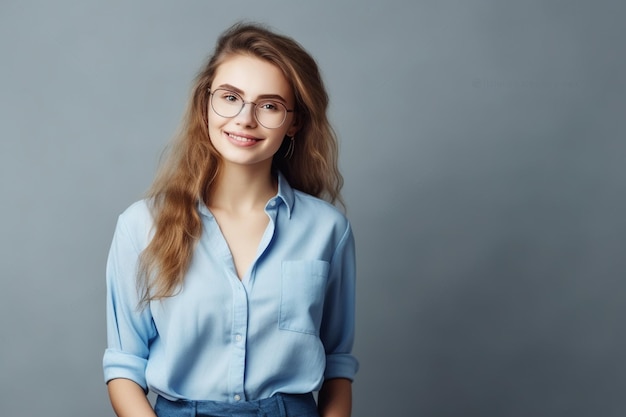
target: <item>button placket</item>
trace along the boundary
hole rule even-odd
[[[231,337],[234,344],[232,350],[232,357],[230,374],[231,380],[229,384],[233,397],[234,401],[239,401],[244,399],[244,387],[245,359],[246,353],[244,339],[247,331],[248,313],[248,308],[247,293],[243,284],[238,280],[232,282],[235,288],[233,295],[234,299],[233,322]]]

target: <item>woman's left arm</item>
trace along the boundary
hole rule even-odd
[[[354,239],[350,225],[346,223],[344,231],[339,241],[331,260],[323,315],[320,336],[326,352],[326,368],[324,374],[325,380],[318,396],[318,409],[321,417],[350,417],[352,404],[352,381],[358,369],[358,362],[352,354],[355,326],[355,286],[356,270]]]
[[[318,410],[321,417],[350,417],[352,405],[352,391],[351,380],[344,378],[333,378],[325,381],[318,395]]]

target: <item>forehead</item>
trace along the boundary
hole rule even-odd
[[[227,58],[218,66],[212,85],[213,90],[221,85],[228,84],[233,86],[243,91],[246,99],[252,100],[256,97],[263,95],[276,94],[280,95],[289,101],[293,101],[293,92],[289,82],[279,68],[271,63],[252,56],[242,55],[234,55]]]

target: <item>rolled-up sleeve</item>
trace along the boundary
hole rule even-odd
[[[151,315],[149,306],[140,306],[137,285],[137,266],[140,252],[137,248],[137,244],[125,223],[122,215],[118,220],[108,258],[106,270],[106,284],[107,296],[106,307],[107,329],[107,347],[104,354],[103,361],[104,378],[106,382],[116,378],[124,378],[132,380],[147,390],[145,374],[150,342],[156,334]]]
[[[352,353],[355,329],[355,291],[356,271],[354,238],[349,222],[331,260],[327,290],[324,306],[324,312],[320,335],[326,351],[326,366],[324,375],[325,379],[342,378],[353,380],[358,370],[359,363]]]

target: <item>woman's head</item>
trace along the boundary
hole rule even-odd
[[[273,158],[287,137],[293,137],[298,129],[294,108],[295,101],[292,87],[279,68],[269,62],[250,55],[236,54],[228,57],[218,66],[210,88],[210,104],[207,113],[208,134],[213,147],[219,152],[223,166],[229,164],[242,165],[254,167],[257,174],[264,171],[269,179]]]
[[[274,158],[274,168],[283,172],[294,187],[311,194],[334,201],[339,198],[339,190],[341,186],[341,177],[336,169],[337,159],[337,145],[335,136],[327,118],[328,97],[317,64],[310,54],[297,41],[257,24],[237,23],[222,33],[216,44],[214,52],[196,78],[187,115],[187,127],[190,132],[203,133],[194,138],[207,151],[217,170],[221,159],[219,153],[207,140],[209,133],[207,129],[210,94],[210,89],[221,65],[236,56],[247,56],[257,58],[277,67],[292,88],[294,101],[293,114],[297,128],[290,157],[286,157],[290,139],[285,136],[283,145]]]

